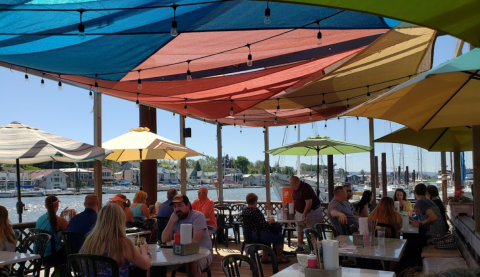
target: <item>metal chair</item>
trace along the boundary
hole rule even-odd
[[[143,221],[147,219],[145,216],[134,216],[133,218],[133,222],[139,222]]]
[[[34,228],[29,228],[30,233],[33,234],[47,234],[51,237],[50,242],[51,256],[53,256],[55,252],[56,248],[56,246],[55,237],[48,231],[42,229]],[[52,262],[49,262],[45,260],[45,257],[42,258],[42,263],[44,267],[44,272],[45,276],[50,276],[50,269],[56,265]]]
[[[241,215],[242,220],[244,225],[243,226],[243,231],[244,241],[242,242],[241,253],[243,256],[243,252],[245,248],[246,244],[254,244],[252,243],[262,244],[261,239],[261,232],[257,230],[257,241],[255,242],[254,243],[252,235],[253,231],[253,227],[256,223],[254,218],[252,216],[246,215]]]
[[[234,237],[235,235],[235,227],[233,224],[233,217],[231,214],[231,209],[225,206],[217,206],[214,210],[216,211],[217,215],[217,226],[220,231],[218,232],[224,232],[221,234],[219,233],[218,236],[221,237],[224,241],[225,246],[228,247],[228,229],[232,229],[234,232]],[[235,236],[234,240],[237,244],[237,240]]]
[[[141,227],[139,228],[152,232],[148,235],[147,239],[147,243],[152,244],[152,243],[156,243],[156,237],[155,230],[157,222],[158,221],[154,218],[150,218],[143,221]]]
[[[243,228],[243,223],[241,217],[237,216],[239,217],[234,218],[232,223],[234,226],[234,234],[236,241],[238,237],[238,239],[237,243],[240,243],[240,228]],[[231,210],[233,211],[237,211],[241,213],[246,206],[247,208],[247,205],[243,203],[236,203],[231,206]]]
[[[114,259],[107,257],[98,255],[82,254],[74,254],[68,256],[68,261],[69,267],[73,273],[74,277],[98,277],[98,271],[101,267],[102,270],[111,270],[109,276],[119,276],[119,268],[118,264]]]
[[[329,239],[326,234],[331,233],[332,237],[330,239],[337,237],[339,235],[337,231],[333,226],[326,223],[317,223],[312,227],[320,234],[321,234],[323,239]]]
[[[31,236],[24,240],[20,250],[21,253],[33,253],[37,254],[41,256],[41,258],[36,260],[32,261],[33,266],[33,270],[32,272],[34,276],[40,276],[40,272],[44,257],[45,252],[51,238],[49,234],[40,233]],[[24,271],[25,273],[26,265],[25,267],[26,262],[21,262],[18,271],[18,276],[24,276]],[[32,249],[35,248],[35,250]]]
[[[258,268],[260,272],[260,277],[265,277],[264,276],[261,259],[262,257],[263,256],[259,254],[259,250],[267,253],[271,258],[272,269],[274,274],[278,272],[278,265],[276,255],[272,248],[262,244],[251,244],[246,247],[245,251],[248,256],[253,260],[255,261]]]
[[[241,262],[245,262],[249,265],[252,276],[253,277],[259,277],[258,273],[258,269],[254,260],[247,256],[237,254],[233,254],[231,255],[225,256],[222,260],[222,268],[224,272],[226,277],[240,277],[240,267],[239,262],[241,265]]]
[[[85,240],[86,236],[82,234],[69,231],[61,231],[63,232],[59,232],[60,237],[62,240],[65,246],[68,255],[74,254],[78,254]]]
[[[163,231],[167,225],[169,220],[169,217],[164,217],[158,216],[154,218],[157,220],[156,235],[157,241],[161,241],[161,238]]]
[[[377,226],[383,227],[390,229],[390,236],[385,235],[386,238],[397,238],[397,234],[395,229],[392,225],[383,223],[377,223]],[[377,230],[375,230],[375,236],[377,236]]]
[[[308,244],[310,249],[310,251],[314,251],[315,247],[317,241],[321,241],[322,240],[322,236],[316,231],[312,229],[308,228],[304,228],[303,231],[307,239]]]
[[[215,227],[208,225],[207,224],[208,231],[211,232],[210,235],[211,240],[212,244],[212,247],[215,246],[215,251],[216,249],[217,254],[219,254],[218,250],[217,241],[217,232]]]

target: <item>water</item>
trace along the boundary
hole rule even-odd
[[[45,197],[26,197],[21,199],[26,208],[22,216],[24,222],[34,222],[47,211],[44,205],[45,201]],[[238,200],[238,202],[245,202],[245,198],[248,193],[255,193],[258,197],[258,201],[266,201],[266,188],[239,188],[237,189],[227,189],[223,191],[224,200]],[[61,195],[57,197],[60,199],[59,212],[67,207],[80,212],[84,210],[83,202],[84,204],[85,195]],[[0,205],[5,206],[8,210],[11,223],[18,223],[18,216],[16,208],[17,198],[0,198]],[[197,197],[197,190],[188,190],[187,195],[192,203]],[[166,200],[167,191],[159,191],[156,198],[162,202]],[[218,201],[218,198],[215,190],[209,190],[208,196],[214,201]],[[272,201],[280,201],[281,199],[273,189],[270,197]],[[114,196],[114,194],[102,194],[103,204],[107,203],[109,198]],[[133,200],[135,193],[125,193],[128,199]],[[58,216],[60,212],[57,213]]]

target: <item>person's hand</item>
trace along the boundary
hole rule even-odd
[[[338,220],[339,218],[340,223],[345,224],[347,224],[348,221],[346,215],[343,213],[339,213]]]
[[[272,218],[273,219],[269,219],[268,222],[270,224],[274,224],[275,222],[276,221]]]
[[[178,215],[174,212],[173,212],[170,217],[169,222],[170,220],[175,223],[176,222],[179,220]]]
[[[145,243],[141,245],[140,244],[141,254],[143,255],[147,255],[148,251],[148,245],[149,244]]]
[[[306,219],[306,215],[304,214],[302,214],[302,220],[305,220]]]
[[[419,225],[420,225],[418,220],[413,220],[411,223],[412,226],[415,227],[419,227]]]

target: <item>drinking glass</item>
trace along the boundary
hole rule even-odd
[[[377,230],[377,232],[378,244],[380,245],[384,245],[385,243],[385,234],[386,230],[385,227],[382,227]]]

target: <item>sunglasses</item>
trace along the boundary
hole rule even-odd
[[[348,192],[352,192],[352,190],[345,190]]]

